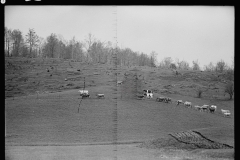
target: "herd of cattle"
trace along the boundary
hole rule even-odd
[[[80,92],[80,96],[83,98],[89,98],[90,96],[89,92],[87,91],[89,90],[80,90],[77,92]],[[97,94],[95,95],[99,98],[104,98],[104,94]]]
[[[183,102],[183,100],[177,100],[176,103],[177,106],[182,104],[183,105],[186,107],[191,108],[193,108],[200,111],[204,111],[208,112],[213,113],[217,110],[217,106],[215,105],[208,105],[204,104],[203,106],[199,106],[197,105],[193,106],[191,102],[185,101],[187,102]],[[172,99],[168,97],[157,97],[156,100],[158,102],[173,103]],[[143,90],[144,93],[142,94],[147,98],[153,98],[153,92],[149,90]],[[227,110],[221,109],[221,113],[225,116],[230,116],[231,114],[229,110]],[[143,98],[142,95],[141,98]]]
[[[181,104],[189,108],[193,108],[200,111],[204,111],[208,112],[213,113],[217,110],[217,106],[215,105],[207,105],[205,104],[201,106],[196,105],[194,106],[193,107],[192,103],[187,101],[183,102],[183,100],[177,100],[176,102],[176,106],[181,105]],[[137,96],[140,98],[145,98],[143,97],[149,98],[153,98],[153,92],[150,90],[143,90],[143,92],[144,92],[142,96]],[[172,99],[168,97],[157,97],[156,100],[158,102],[173,103]],[[90,97],[88,90],[80,90],[77,92],[80,92],[80,96],[82,96],[82,98]],[[230,116],[231,114],[229,110],[227,110],[221,109],[221,113],[225,116]],[[97,94],[95,95],[99,98],[104,98],[104,94]]]

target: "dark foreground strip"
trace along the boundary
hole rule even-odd
[[[69,143],[63,144],[65,143],[57,144],[7,144],[4,146],[83,146],[98,145],[127,145],[143,143],[143,141],[132,141],[128,142],[107,142],[91,143],[71,143],[67,144]]]

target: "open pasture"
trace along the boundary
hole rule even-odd
[[[106,92],[106,96],[110,97],[103,99],[92,98],[84,99],[79,108],[79,96],[76,89],[70,91],[64,91],[67,93],[50,93],[47,95],[41,95],[37,100],[35,96],[27,99],[23,98],[12,100],[6,100],[6,143],[26,145],[30,144],[34,145],[41,144],[58,144],[63,145],[75,143],[113,142],[112,134],[114,124],[113,121],[114,101]],[[233,125],[233,118],[225,118],[219,115],[196,111],[182,106],[180,107],[173,104],[167,104],[153,101],[152,99],[148,100],[126,100],[117,100],[117,126],[118,141],[141,141],[159,137],[171,132],[177,132],[186,130],[217,127],[231,129]]]
[[[206,84],[201,81],[195,81],[187,80],[186,77],[176,77],[171,72],[154,68],[118,67],[116,71],[109,65],[105,64],[93,65],[77,62],[54,60],[55,59],[43,60],[39,59],[33,60],[25,59],[21,59],[15,62],[10,59],[6,59],[12,63],[26,68],[19,72],[12,68],[6,68],[5,77],[5,90],[6,94],[5,105],[5,119],[6,124],[5,137],[7,154],[12,154],[14,146],[79,146],[87,144],[112,144],[112,142],[133,144],[163,137],[168,137],[168,134],[190,130],[195,130],[200,132],[212,140],[234,146],[234,105],[233,101],[229,101],[220,93],[223,86],[221,82],[218,83],[219,90],[218,94],[220,98],[216,99],[209,96],[213,91],[209,91],[203,94],[203,98],[196,98],[194,89],[195,85],[202,86]],[[182,106],[184,105],[176,106],[175,100],[191,101],[193,105],[214,104],[218,106],[217,111],[213,114],[205,112],[200,112],[193,109]],[[154,99],[149,99],[137,100],[137,95],[141,94],[143,89],[152,89],[154,92]],[[81,99],[79,95],[78,90],[83,88],[84,81],[85,76],[85,85],[90,94],[90,98]],[[174,103],[155,102],[158,96],[164,96],[172,98]],[[232,114],[227,118],[220,113],[220,108],[230,110]],[[51,64],[55,64],[56,69],[51,71],[52,76],[48,78],[49,74],[46,70]],[[96,94],[103,93],[106,97],[102,99],[97,98]],[[123,81],[123,84],[117,86],[117,80]],[[208,76],[200,72],[199,76]],[[33,82],[40,83],[39,85],[33,85]],[[36,91],[41,91],[41,94],[37,94]],[[49,92],[42,93],[44,90]],[[121,153],[119,149],[119,158]]]

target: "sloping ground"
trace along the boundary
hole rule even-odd
[[[37,59],[15,58],[6,58],[5,61],[5,97],[21,96],[25,96],[31,94],[36,94],[36,91],[46,91],[57,92],[72,89],[76,89],[83,88],[84,84],[84,77],[85,79],[85,86],[94,86],[104,84],[104,85],[108,84],[109,76],[110,78],[113,76],[112,71],[108,69],[109,66],[104,64],[92,65],[85,63],[78,62],[64,61],[61,59]]]
[[[219,99],[229,99],[228,95],[224,95],[224,86],[225,86],[227,82],[226,77],[224,77],[224,74],[207,72],[195,71],[185,71],[179,70],[180,75],[175,75],[175,73],[170,70],[162,69],[154,69],[146,67],[142,68],[140,68],[142,75],[143,73],[145,83],[148,88],[154,90],[155,93],[162,94],[177,94],[185,96],[193,97],[197,97],[197,91],[199,88],[203,90],[202,97],[205,98],[212,99],[216,99],[216,97]]]
[[[195,130],[211,140],[233,146],[234,134],[233,130],[234,122],[234,106],[233,101],[224,101],[194,98],[194,89],[195,85],[186,79],[181,82],[187,90],[177,88],[178,78],[171,76],[168,72],[162,71],[136,68],[112,67],[103,64],[97,65],[90,65],[77,62],[63,61],[51,60],[38,61],[40,66],[36,66],[37,60],[28,64],[30,68],[26,69],[21,72],[16,71],[10,67],[7,70],[6,78],[15,77],[11,80],[5,80],[5,87],[9,89],[8,96],[21,95],[20,93],[15,93],[20,89],[21,94],[32,93],[29,96],[10,98],[5,99],[6,131],[5,135],[6,145],[79,145],[87,143],[93,144],[97,143],[116,142],[140,142],[155,139],[166,136],[170,133],[176,133],[188,130]],[[215,103],[219,107],[216,113],[213,114],[201,112],[181,106],[176,107],[176,105],[157,102],[153,99],[136,100],[137,95],[142,94],[142,89],[154,89],[160,91],[154,93],[154,98],[162,95],[170,97],[174,99],[181,99],[190,101],[194,104]],[[84,100],[80,103],[78,88],[83,88],[84,84],[83,77],[85,77],[85,85],[90,94],[90,98]],[[184,148],[187,145],[181,143],[172,137],[169,141],[165,140],[158,140],[155,144],[159,143],[167,146],[168,144],[179,145]],[[233,113],[229,119],[220,115],[220,108],[228,109]],[[98,93],[105,93],[105,99],[99,99],[94,95]],[[48,72],[45,70],[56,63],[56,70],[52,69]],[[122,85],[116,87],[116,80],[120,80],[124,81]],[[165,89],[171,93],[162,93],[162,89]],[[24,66],[22,62],[16,59],[16,64],[19,63]],[[38,80],[41,84],[30,84]],[[40,90],[42,94],[37,95],[35,92]],[[218,126],[218,130],[210,129]],[[115,73],[119,74],[117,79]],[[208,130],[200,129],[202,128],[208,128]],[[30,69],[32,65],[35,69]],[[172,92],[174,87],[176,92]]]
[[[131,82],[135,87],[135,91],[139,92],[141,87],[151,89],[158,94],[177,94],[192,97],[197,97],[197,89],[201,88],[205,90],[202,95],[203,98],[218,99],[228,99],[228,95],[224,96],[224,84],[225,86],[224,74],[213,73],[209,72],[191,71],[179,71],[181,74],[177,76],[170,70],[161,69],[146,67],[132,67],[128,68],[123,66],[111,66],[107,64],[91,64],[60,59],[45,59],[9,58],[5,58],[5,97],[20,96],[31,94],[36,94],[36,91],[62,91],[72,89],[78,89],[83,87],[84,83],[84,76],[86,81],[86,86],[96,86],[107,83],[109,77],[114,78],[116,72],[118,76],[118,80],[123,80],[126,78],[132,78],[133,81],[137,81],[137,83]],[[125,76],[129,73],[131,77]]]
[[[233,119],[234,115],[233,104],[227,101],[215,102],[219,106],[224,106],[224,109],[229,109],[232,113],[231,118],[224,118],[220,113],[220,107],[215,114],[204,113],[172,104],[168,104],[157,102],[154,99],[136,100],[136,95],[141,94],[143,89],[149,89],[149,87],[157,89],[158,83],[147,79],[154,78],[154,74],[157,74],[158,70],[149,72],[134,67],[130,68],[118,67],[114,71],[114,68],[106,65],[91,65],[74,62],[64,62],[52,60],[46,60],[43,62],[39,61],[47,66],[51,63],[58,63],[58,70],[69,76],[76,70],[80,68],[81,72],[81,77],[85,77],[86,87],[89,90],[91,97],[83,101],[80,108],[79,113],[77,113],[79,106],[80,99],[77,90],[69,90],[77,86],[83,88],[83,79],[74,80],[65,81],[59,77],[55,77],[51,83],[45,78],[39,78],[45,83],[49,83],[50,86],[42,88],[50,93],[37,94],[11,99],[6,99],[6,106],[7,142],[17,142],[22,143],[27,142],[32,143],[39,142],[43,143],[47,142],[54,143],[62,142],[67,143],[75,143],[112,141],[114,135],[117,131],[119,141],[137,141],[154,138],[170,132],[175,132],[192,129],[214,127],[225,126],[230,124],[234,124]],[[183,98],[194,103],[204,104],[210,101],[176,94],[167,95],[173,99]],[[48,89],[52,86],[57,86],[63,84],[69,84],[70,81],[73,85],[61,90],[62,92],[56,92],[56,89]],[[117,78],[124,81],[121,86],[116,86],[116,81],[115,72],[119,73]],[[105,93],[105,99],[99,99],[94,95],[98,93]],[[27,81],[24,89],[25,93],[32,89]],[[27,74],[34,74],[34,71],[42,70],[43,74],[49,74],[47,71],[39,68]],[[158,79],[164,87],[172,81],[165,81]],[[161,95],[154,92],[154,98]],[[163,72],[164,77],[168,75],[168,73]],[[71,72],[67,72],[63,71],[64,68]],[[147,78],[146,75],[152,75]]]
[[[133,72],[128,72],[124,77],[123,83],[120,88],[120,90],[122,94],[122,98],[127,99],[136,99],[138,95],[143,95],[143,93],[144,85],[142,81],[139,77],[137,73],[138,71],[139,70],[135,69],[133,70],[131,71]]]
[[[119,142],[124,141],[140,141],[157,138],[165,135],[170,132],[175,132],[193,129],[217,127],[222,128],[229,128],[234,122],[232,118],[226,118],[210,114],[200,112],[190,109],[182,107],[178,107],[174,104],[169,104],[157,102],[152,99],[139,100],[131,99],[126,99],[118,100],[116,105],[115,95],[113,95],[112,86],[103,86],[99,87],[88,87],[91,97],[83,100],[79,108],[80,99],[77,90],[73,90],[56,93],[42,94],[38,96],[19,97],[13,100],[8,98],[5,102],[6,128],[6,143],[11,145],[16,144],[56,144],[63,145],[75,143],[112,142],[115,134],[115,128],[114,124],[117,123],[117,139]],[[102,91],[105,95],[105,99],[98,99],[93,94]],[[115,112],[115,107],[117,107],[117,118]],[[230,135],[226,132],[222,136]],[[234,137],[229,138],[233,140]]]

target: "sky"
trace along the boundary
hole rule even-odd
[[[121,48],[129,48],[133,51],[142,52],[149,55],[154,50],[157,54],[158,63],[166,57],[171,57],[175,62],[176,58],[187,61],[192,67],[192,61],[198,60],[201,67],[210,63],[216,64],[219,60],[224,60],[227,64],[231,65],[234,58],[234,31],[235,15],[233,6],[5,6],[5,27],[12,29],[19,29],[25,36],[29,29],[33,28],[38,36],[45,38],[53,33],[63,36],[67,40],[71,40],[74,36],[77,41],[83,41],[90,32],[97,40],[108,42],[106,41],[110,41],[115,44],[117,38],[117,45]]]

